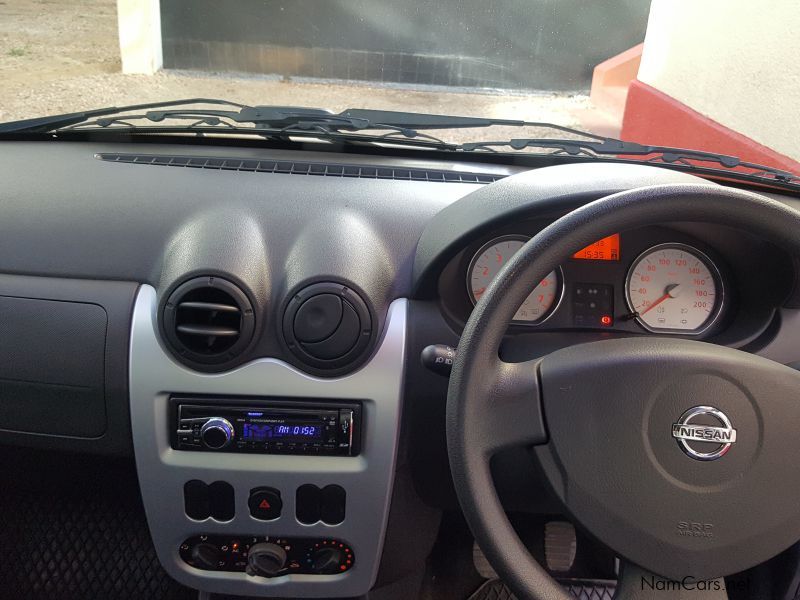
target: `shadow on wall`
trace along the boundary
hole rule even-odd
[[[280,75],[286,77],[352,80],[385,83],[542,91],[585,91],[589,88],[594,65],[644,40],[650,2],[646,0],[619,0],[599,3],[580,0],[410,0],[403,2],[348,0],[321,2],[315,0],[161,0],[162,38],[165,68]]]

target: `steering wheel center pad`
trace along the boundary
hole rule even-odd
[[[578,345],[549,355],[540,363],[541,397],[550,441],[535,450],[552,487],[575,519],[611,548],[641,566],[671,578],[714,577],[739,571],[768,559],[800,538],[800,473],[796,459],[800,438],[800,373],[788,367],[729,348],[680,339],[628,338]],[[699,460],[686,453],[672,431],[682,415],[694,407],[712,407],[727,417],[735,433],[717,423],[712,415],[693,420],[684,435],[706,436],[709,441],[689,440],[690,447],[701,451],[724,447],[728,450],[716,460]],[[720,444],[723,439],[735,439],[734,443]]]

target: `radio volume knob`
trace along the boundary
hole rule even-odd
[[[204,444],[207,448],[216,450],[224,448],[231,442],[234,436],[234,429],[231,423],[227,419],[219,417],[213,417],[204,423],[200,431],[201,438]]]

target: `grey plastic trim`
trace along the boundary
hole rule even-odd
[[[800,310],[783,308],[779,312],[780,324],[774,338],[763,347],[754,353],[782,364],[800,364]]]
[[[171,576],[185,585],[208,592],[285,597],[348,597],[364,595],[375,582],[382,552],[394,476],[403,390],[407,303],[404,298],[391,302],[382,338],[372,359],[357,372],[335,379],[318,379],[274,358],[262,358],[225,373],[206,374],[193,371],[177,363],[160,343],[157,324],[157,296],[154,287],[143,285],[134,305],[130,350],[130,401],[132,434],[138,475],[149,527],[160,562]],[[256,455],[204,452],[182,452],[170,448],[167,400],[171,393],[358,399],[363,402],[362,427],[362,453],[357,457],[323,457]],[[353,547],[357,562],[352,570],[340,575],[293,575],[270,579],[235,573],[203,571],[190,567],[179,558],[178,549],[185,538],[201,533],[217,533],[300,536],[333,536],[347,541]],[[236,515],[232,521],[221,523],[210,519],[197,523],[184,514],[183,484],[192,478],[210,482],[224,479],[236,489]],[[347,518],[340,525],[304,525],[295,519],[295,490],[306,482],[322,487],[336,482],[347,490]],[[281,518],[267,523],[250,518],[247,504],[249,489],[266,485],[280,489],[284,502]]]

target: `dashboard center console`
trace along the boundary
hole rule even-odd
[[[386,527],[396,461],[406,346],[406,300],[396,300],[390,305],[382,337],[372,358],[359,370],[341,378],[315,378],[278,359],[260,358],[231,371],[211,374],[186,369],[165,350],[158,335],[156,290],[142,285],[134,306],[129,365],[131,422],[138,475],[148,523],[159,560],[172,577],[190,587],[211,592],[244,595],[290,597],[351,597],[366,594],[376,579]]]

